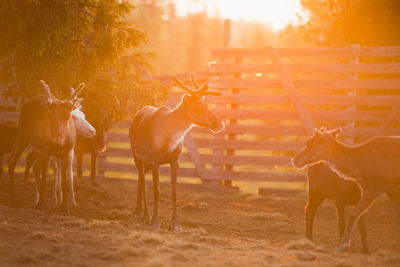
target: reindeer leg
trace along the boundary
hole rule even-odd
[[[343,236],[346,225],[345,209],[345,205],[341,203],[337,202],[336,203],[336,208],[338,219],[339,235],[341,239]]]
[[[47,179],[47,169],[48,159],[47,155],[45,156],[41,156],[39,161],[40,165],[41,178],[39,192],[39,199],[38,206],[37,206],[40,210],[44,210],[47,211],[47,209],[45,201],[45,191]]]
[[[91,179],[94,180],[95,180],[97,173],[97,163],[98,153],[96,152],[97,153],[92,152],[91,155]]]
[[[153,164],[152,167],[153,184],[154,200],[154,209],[152,218],[151,223],[152,227],[159,229],[160,227],[158,213],[158,206],[160,190],[159,187],[159,165],[157,164]]]
[[[170,167],[171,171],[171,196],[173,209],[172,218],[172,222],[171,231],[183,231],[183,229],[179,223],[178,220],[176,203],[177,197],[177,192],[176,188],[177,184],[177,178],[179,167],[179,160],[177,160],[172,162]]]
[[[78,153],[76,154],[77,168],[77,175],[78,179],[82,179],[82,167],[83,155],[82,153]]]
[[[149,223],[151,219],[149,213],[148,205],[147,200],[146,183],[145,176],[147,172],[148,168],[148,165],[147,167],[145,163],[144,166],[144,170],[142,180],[142,185],[143,203],[144,212],[143,215],[143,221],[147,223]]]
[[[40,165],[37,159],[36,162],[33,162],[33,169],[36,185],[36,193],[35,206],[38,206],[40,197],[40,193],[41,179],[41,172]]]
[[[393,185],[395,186],[390,186],[388,190],[385,191],[386,194],[392,202],[393,204],[393,206],[397,215],[398,229],[400,232],[400,187]]]
[[[138,189],[137,196],[137,201],[135,214],[137,218],[141,218],[143,214],[142,202],[143,190],[143,184],[142,186],[144,179],[144,168],[143,164],[139,159],[135,158],[134,157],[135,164],[137,168],[138,172],[138,186],[137,191]]]
[[[364,253],[369,253],[369,250],[367,240],[367,233],[366,226],[364,221],[364,217],[362,214],[359,218],[358,223],[359,230],[362,242],[363,250]]]
[[[350,244],[350,237],[352,229],[354,223],[358,221],[359,217],[368,209],[373,201],[378,195],[384,191],[384,187],[383,189],[382,186],[374,184],[369,186],[362,186],[363,190],[361,199],[352,211],[348,219],[348,222],[345,229],[344,234],[336,250],[339,251],[345,251],[349,248]]]
[[[60,164],[59,159],[54,159],[52,162],[53,167],[54,179],[54,192],[55,204],[57,205],[61,204],[62,199],[61,192],[61,186],[60,182],[61,182]]]
[[[13,151],[12,152],[8,160],[8,173],[9,177],[10,195],[10,203],[12,206],[16,206],[15,196],[14,175],[16,163],[27,146],[29,142],[18,136],[15,142]]]
[[[73,164],[74,154],[74,150],[72,149],[69,154],[68,156],[67,163],[67,172],[68,182],[70,187],[71,195],[71,199],[73,206],[77,206],[77,203],[75,197],[74,188],[73,169]]]
[[[30,170],[37,156],[38,155],[34,152],[36,151],[33,151],[27,155],[25,162],[24,180],[27,181],[29,177]]]
[[[62,196],[62,200],[61,209],[64,214],[68,214],[69,212],[67,202],[68,197],[67,196],[67,163],[68,159],[67,156],[65,156],[61,158],[61,178]]]
[[[313,225],[315,214],[318,208],[321,204],[325,198],[319,194],[315,192],[311,192],[313,193],[309,193],[309,198],[307,203],[305,207],[306,227],[306,238],[310,239],[311,240],[312,239]]]

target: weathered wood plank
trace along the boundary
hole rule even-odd
[[[250,141],[242,140],[216,140],[201,138],[194,138],[194,142],[196,143],[198,147],[207,148],[220,148],[242,150],[264,150],[287,151],[298,151],[304,146],[304,142],[296,142],[274,141],[264,141],[254,140]]]
[[[305,182],[305,175],[302,173],[294,173],[272,172],[247,172],[225,171],[218,172],[211,170],[206,170],[204,179],[229,179],[237,181],[261,181],[268,182],[272,181],[287,182]]]
[[[271,136],[306,136],[304,128],[300,126],[287,126],[257,125],[231,125],[233,126],[228,126],[223,130],[221,134],[227,134],[231,133],[240,134],[251,134]],[[353,129],[342,128],[341,136],[371,137],[378,134],[378,127],[357,127]],[[388,131],[388,134],[396,135],[400,135],[400,127],[392,128]],[[192,131],[198,133],[208,133],[210,132],[206,129],[198,127],[194,127]]]
[[[382,73],[393,74],[400,73],[400,63],[370,63],[350,64],[328,63],[320,63],[298,64],[283,64],[286,73],[301,73],[305,74],[316,73],[343,74],[365,73],[366,74],[379,73],[384,74]],[[226,74],[243,73],[274,73],[275,71],[272,64],[245,64],[223,63],[210,64],[210,72],[220,75]]]
[[[337,47],[315,48],[276,48],[277,52],[280,57],[352,57],[356,56],[363,57],[400,57],[400,47],[391,47],[361,47],[357,48],[345,47]],[[213,57],[266,57],[264,49],[231,48],[218,48],[216,49],[212,49],[211,53]]]
[[[108,148],[106,151],[100,154],[101,155],[105,157],[115,157],[128,158],[133,160],[131,150],[126,148]],[[183,162],[192,162],[192,160],[189,154],[187,153],[182,153],[181,160]]]
[[[253,156],[231,155],[201,155],[201,159],[203,163],[215,164],[219,164],[226,165],[224,164],[239,165],[245,165],[268,166],[276,166],[274,165],[283,166],[292,166],[290,159],[290,157],[283,157],[261,156]]]
[[[368,90],[372,89],[377,90],[383,89],[390,90],[400,90],[400,79],[360,79],[356,80],[334,79],[317,80],[315,79],[293,79],[294,84],[297,89],[317,89],[321,90],[326,89],[363,89]],[[226,89],[237,88],[242,89],[251,88],[255,89],[278,88],[283,88],[279,79],[272,79],[256,78],[252,79],[248,78],[237,79],[229,78],[220,78],[218,79],[211,79],[209,83],[211,88],[222,89]]]
[[[380,121],[385,120],[389,116],[388,112],[380,111],[347,111],[345,110],[341,111],[321,110],[316,111],[309,111],[310,115],[313,120],[326,121],[348,121],[352,120],[359,121]],[[221,110],[215,109],[214,112],[218,114],[221,118],[226,119],[230,119],[232,118],[240,120],[253,119],[276,120],[294,120],[298,119],[297,115],[295,111],[289,110]],[[310,127],[310,129],[314,129],[316,127]]]
[[[353,105],[374,106],[397,105],[400,101],[400,96],[390,95],[386,96],[380,95],[359,95],[355,96],[341,95],[301,95],[304,104],[323,105]],[[207,103],[240,104],[276,104],[287,105],[291,103],[287,95],[275,94],[276,95],[268,94],[261,95],[259,94],[243,94],[233,95],[225,92],[221,97],[209,96],[207,98]]]
[[[17,122],[19,118],[19,114],[18,112],[4,111],[0,111],[0,121],[15,122]]]
[[[132,173],[137,173],[137,170],[134,164],[130,164],[112,163],[107,162],[107,163],[98,166],[101,171],[107,172],[111,172]],[[194,168],[187,168],[181,167],[179,170],[179,176],[186,177],[198,177],[198,175]],[[170,170],[169,166],[161,166],[160,169],[160,174],[163,175],[169,176],[170,174]],[[151,175],[150,171],[147,175]]]

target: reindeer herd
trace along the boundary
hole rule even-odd
[[[313,223],[316,211],[325,198],[335,200],[338,217],[339,232],[341,239],[337,250],[342,251],[348,249],[350,242],[350,235],[353,225],[358,222],[364,252],[368,252],[367,233],[363,215],[377,196],[384,193],[392,200],[400,220],[400,137],[377,137],[359,145],[349,146],[342,143],[337,139],[340,129],[328,131],[323,128],[316,130],[306,143],[305,147],[292,158],[293,166],[299,169],[307,168],[308,188],[308,200],[305,208],[306,224],[306,238],[312,239]],[[17,127],[0,125],[0,160],[9,152],[8,167],[11,205],[16,205],[14,182],[15,165],[29,144],[33,148],[26,158],[25,179],[27,179],[32,165],[36,183],[36,207],[46,211],[45,191],[47,178],[47,169],[50,161],[54,174],[54,197],[62,212],[68,213],[68,194],[71,193],[70,202],[76,206],[73,182],[73,161],[76,154],[78,178],[82,178],[82,154],[91,152],[91,178],[96,176],[96,165],[98,153],[105,150],[107,132],[110,126],[109,120],[87,122],[81,105],[82,99],[77,97],[86,85],[80,84],[76,91],[72,87],[69,99],[60,101],[52,94],[48,85],[44,81],[39,81],[44,93],[29,100],[22,106]],[[172,231],[181,231],[177,213],[177,178],[184,137],[193,125],[205,127],[216,133],[224,129],[224,122],[218,116],[208,109],[205,99],[206,95],[221,95],[217,92],[209,92],[207,84],[198,85],[193,72],[190,76],[194,90],[173,77],[174,82],[187,92],[175,108],[145,106],[136,113],[129,130],[129,137],[134,161],[138,171],[138,189],[135,215],[155,228],[159,228],[158,204],[160,191],[159,184],[159,167],[163,164],[169,164],[171,169]],[[148,209],[145,176],[151,169],[153,180],[154,209],[151,217]],[[348,204],[356,207],[351,212],[346,223],[345,208]],[[0,178],[3,171],[1,167]]]

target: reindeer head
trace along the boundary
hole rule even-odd
[[[192,84],[196,90],[190,88],[181,82],[175,77],[172,78],[176,84],[189,93],[184,95],[183,94],[181,102],[185,110],[189,120],[194,124],[200,126],[208,128],[214,132],[218,132],[224,129],[225,125],[224,123],[216,114],[209,110],[205,102],[205,95],[213,95],[220,96],[219,92],[208,92],[208,85],[204,83],[200,86],[197,82],[194,73],[190,73],[190,76]]]
[[[333,146],[335,145],[337,135],[341,132],[341,128],[336,129],[328,131],[323,127],[319,129],[315,129],[313,136],[309,138],[306,143],[305,147],[291,159],[293,166],[299,169],[302,169],[308,166],[313,165],[328,159],[333,150]]]
[[[77,134],[82,136],[86,138],[90,138],[94,136],[96,132],[95,128],[86,120],[85,115],[82,111],[81,101],[84,99],[80,98],[76,101],[75,107],[76,106],[78,107],[72,111],[71,115],[75,128]],[[70,93],[71,97],[75,94],[75,89],[71,87],[70,89]],[[76,95],[75,98],[77,98]]]
[[[84,88],[85,84],[81,83],[78,88],[76,92],[74,92],[68,100],[60,100],[56,98],[51,92],[49,86],[41,79],[40,83],[45,93],[48,98],[48,117],[50,121],[49,130],[51,137],[51,141],[57,144],[62,143],[65,138],[69,120],[70,120],[71,116],[71,112],[79,107],[82,99],[76,97]]]

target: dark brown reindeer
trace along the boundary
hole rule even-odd
[[[114,121],[115,121],[116,113],[120,107],[119,101],[115,95],[106,93],[106,95],[109,100],[112,110],[107,110],[100,107],[93,111],[88,114],[88,121],[93,125],[96,130],[96,134],[94,137],[88,138],[81,135],[77,135],[75,148],[75,152],[77,165],[77,174],[78,178],[82,178],[82,169],[83,155],[90,152],[91,158],[91,179],[94,180],[97,174],[97,161],[99,154],[105,151],[107,147],[107,140],[108,132],[111,128]],[[96,115],[92,114],[96,112]]]
[[[45,209],[44,193],[46,182],[47,166],[49,155],[59,157],[61,161],[61,168],[63,199],[62,209],[67,212],[66,176],[68,161],[71,160],[75,141],[75,128],[71,117],[71,113],[77,106],[80,100],[76,97],[84,87],[84,84],[80,84],[78,89],[74,95],[68,100],[58,100],[52,95],[48,86],[43,81],[39,81],[46,94],[45,96],[39,95],[31,99],[22,106],[20,112],[17,137],[11,154],[8,161],[11,199],[11,204],[15,205],[14,173],[16,163],[28,144],[32,144],[38,156],[36,161],[38,173],[35,173],[36,177],[41,177],[37,180],[39,191],[39,200],[37,206],[41,209]]]
[[[152,169],[154,196],[154,211],[151,220],[151,225],[156,228],[159,228],[158,208],[159,193],[159,166],[162,164],[170,164],[171,174],[172,222],[171,230],[183,230],[178,221],[176,203],[177,195],[176,188],[180,157],[182,153],[183,145],[183,140],[187,132],[191,129],[192,125],[196,125],[208,128],[215,132],[221,131],[224,127],[224,122],[220,119],[212,112],[208,108],[204,101],[205,95],[221,95],[216,92],[207,92],[208,85],[204,84],[200,87],[197,82],[193,73],[190,74],[191,80],[196,90],[193,90],[182,83],[174,77],[173,80],[188,93],[183,95],[180,103],[172,110],[164,106],[157,108],[150,106],[146,106],[137,112],[129,130],[129,137],[133,156],[138,172],[138,190],[136,214],[139,217],[143,215],[144,220],[150,220],[147,203],[145,174]]]
[[[357,184],[354,180],[346,179],[342,179],[325,164],[323,162],[307,167],[308,195],[308,200],[305,207],[306,225],[306,238],[312,240],[313,224],[316,211],[325,199],[331,199],[335,201],[336,209],[338,217],[338,222],[340,238],[343,236],[346,224],[345,208],[348,204],[354,206],[359,202],[361,195],[361,191]],[[364,252],[368,253],[367,234],[363,216],[360,216],[358,223]]]
[[[311,138],[307,141],[306,145],[297,155],[292,158],[292,162],[294,166],[300,169],[321,163],[327,164],[336,174],[345,179],[349,179],[354,178],[361,189],[361,198],[349,216],[348,223],[345,228],[344,232],[337,250],[342,251],[348,249],[350,242],[350,236],[353,225],[366,211],[376,197],[380,194],[386,192],[391,198],[396,200],[396,209],[399,214],[400,208],[396,193],[396,189],[400,184],[400,137],[375,137],[366,142],[359,145],[349,146],[342,143],[337,140],[336,135],[342,130],[338,129],[331,131],[327,131],[322,128],[320,130],[316,130]]]

